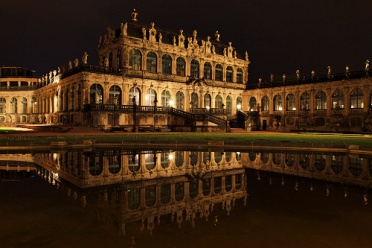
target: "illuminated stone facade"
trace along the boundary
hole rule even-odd
[[[98,39],[98,47],[99,65],[88,64],[88,54],[84,53],[81,59],[77,58],[38,79],[32,77],[32,73],[22,74],[3,73],[0,77],[0,125],[45,124],[94,127],[114,131],[162,130],[181,131],[228,131],[231,126],[240,127],[247,130],[290,131],[372,132],[371,101],[371,73],[367,59],[364,70],[355,72],[346,67],[344,73],[333,74],[329,65],[326,76],[317,76],[313,70],[310,75],[304,77],[298,70],[294,78],[283,75],[279,80],[272,75],[268,81],[248,82],[249,57],[247,52],[236,51],[231,42],[222,44],[218,31],[211,37],[200,38],[196,30],[188,34],[181,30],[173,32],[159,28],[154,23],[146,24],[138,22],[138,13],[134,10],[130,21],[120,24],[116,29],[108,28],[106,33]],[[23,70],[17,67],[8,68],[2,70]]]

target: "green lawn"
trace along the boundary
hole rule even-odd
[[[285,146],[312,147],[331,147],[344,148],[350,145],[358,145],[364,148],[372,147],[372,135],[356,134],[335,134],[313,133],[257,133],[253,132],[249,133],[124,133],[88,135],[36,136],[38,135],[31,136],[17,135],[14,133],[7,135],[0,135],[0,146],[19,145],[25,146],[30,145],[48,145],[52,142],[57,141],[65,141],[69,144],[81,144],[85,140],[93,140],[97,143],[111,143],[134,144],[162,144],[172,146],[180,144],[199,145],[206,145],[210,141],[224,141],[225,145],[241,145],[245,146],[260,145]]]

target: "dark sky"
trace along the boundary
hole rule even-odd
[[[81,59],[83,52],[88,51],[90,64],[98,64],[96,48],[98,43],[99,36],[105,34],[107,27],[118,28],[122,22],[130,21],[130,15],[133,8],[137,8],[139,21],[148,24],[153,21],[156,27],[177,31],[182,28],[188,35],[196,28],[199,38],[211,37],[217,29],[221,35],[221,41],[227,44],[230,40],[240,53],[248,51],[251,62],[249,81],[257,82],[257,77],[269,78],[270,72],[279,77],[284,73],[292,76],[298,68],[302,75],[309,75],[313,68],[318,75],[326,73],[326,68],[329,64],[334,72],[343,72],[346,65],[352,70],[362,70],[366,59],[372,60],[372,0],[231,0],[227,1],[217,0],[99,0],[2,0],[0,7],[0,65],[19,65],[35,70],[37,77],[59,67],[63,66],[75,58]]]

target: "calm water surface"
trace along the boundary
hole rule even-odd
[[[54,151],[48,154],[30,154],[34,163],[17,163],[9,155],[1,155],[0,209],[1,213],[0,238],[1,247],[282,247],[372,247],[372,209],[368,202],[369,190],[368,186],[369,170],[363,171],[369,163],[368,157],[362,159],[357,176],[349,177],[343,168],[337,174],[344,182],[334,182],[333,172],[325,173],[330,166],[333,155],[325,154],[326,167],[319,172],[303,167],[304,176],[279,173],[275,168],[268,172],[268,165],[249,168],[254,161],[251,154],[214,151],[182,151],[169,159],[169,151],[117,153],[113,151],[97,152]],[[363,186],[345,184],[357,179],[363,182]],[[284,155],[280,160],[289,164]],[[314,178],[309,178],[309,171],[314,173]],[[317,169],[316,160],[310,159]],[[256,151],[258,158],[263,154]],[[351,163],[340,160],[352,167]],[[331,180],[325,180],[328,174]]]

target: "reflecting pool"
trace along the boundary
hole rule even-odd
[[[372,243],[372,210],[369,201],[372,178],[372,156],[367,153],[347,153],[328,150],[303,152],[292,150],[255,149],[237,151],[226,148],[183,150],[151,148],[134,150],[121,147],[92,148],[86,149],[53,149],[46,151],[24,152],[1,152],[0,157],[0,207],[2,223],[0,230],[1,247],[204,247],[369,247]]]

